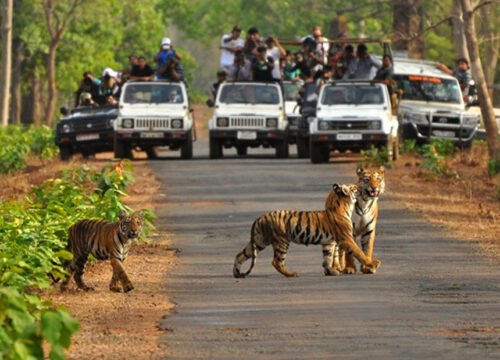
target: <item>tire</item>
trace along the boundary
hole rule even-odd
[[[215,138],[210,138],[209,141],[209,155],[210,159],[219,159],[223,157],[223,153],[222,146],[221,142],[217,139]]]
[[[190,131],[188,135],[187,139],[185,142],[181,144],[180,155],[181,159],[187,160],[188,159],[192,159],[193,155],[193,141],[192,132]]]
[[[285,139],[276,144],[276,157],[279,158],[288,158],[289,156],[289,146],[288,141],[289,140]]]
[[[132,159],[132,150],[129,144],[126,143],[118,140],[117,138],[114,138],[114,154],[115,158],[119,158]]]
[[[299,159],[300,158],[309,158],[309,153],[310,151],[308,138],[300,137],[302,136],[297,136],[296,142],[297,146],[297,151]]]
[[[312,163],[325,163],[329,161],[330,154],[329,152],[329,148],[324,144],[310,141],[310,159]]]
[[[60,145],[59,148],[60,155],[60,159],[64,161],[68,161],[71,160],[72,155],[72,151],[71,146],[65,145]]]
[[[147,155],[148,159],[153,160],[158,158],[158,155],[155,147],[150,147],[145,150],[145,151]]]
[[[248,147],[244,145],[238,145],[237,147],[236,145],[237,153],[239,156],[243,156],[247,155],[247,153]]]

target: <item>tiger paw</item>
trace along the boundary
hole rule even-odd
[[[331,269],[325,268],[324,271],[325,275],[328,276],[339,276],[341,274],[339,270],[334,268],[329,268]]]
[[[85,285],[81,286],[80,285],[79,289],[84,291],[86,292],[90,291],[94,291],[95,290],[94,287]]]
[[[344,274],[355,274],[357,271],[356,267],[352,267],[346,266],[344,270],[343,271]]]
[[[134,289],[134,285],[133,287],[132,283],[129,283],[125,285],[124,284],[123,291],[126,293]]]
[[[365,274],[375,274],[376,272],[376,268],[370,267],[363,265],[361,267],[361,271]]]
[[[122,288],[119,286],[111,286],[109,287],[110,291],[115,292],[122,292]]]

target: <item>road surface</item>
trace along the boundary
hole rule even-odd
[[[189,161],[171,160],[149,162],[162,183],[168,198],[158,210],[159,229],[170,232],[174,247],[179,248],[179,264],[166,279],[170,294],[177,305],[174,312],[162,321],[161,326],[169,331],[160,339],[168,345],[171,359],[425,359],[500,359],[500,268],[478,253],[474,245],[464,241],[447,239],[442,230],[430,225],[390,199],[390,182],[381,200],[375,256],[383,261],[376,275],[361,274],[324,277],[321,247],[291,245],[287,261],[288,268],[299,272],[299,278],[284,278],[271,265],[272,251],[270,246],[258,258],[253,272],[247,279],[234,279],[231,272],[234,257],[248,241],[251,224],[258,215],[274,209],[321,209],[332,183],[355,182],[355,161],[313,165],[308,160],[293,158],[282,160],[274,159],[271,150],[250,150],[249,158],[238,158],[233,150],[229,158],[209,161],[207,140],[199,140],[195,147],[195,159]]]

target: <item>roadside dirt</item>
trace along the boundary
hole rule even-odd
[[[500,200],[497,194],[497,186],[500,186],[500,175],[493,179],[487,176],[487,164],[488,160],[486,146],[482,145],[475,145],[470,152],[456,154],[453,159],[449,161],[449,166],[458,173],[459,178],[443,177],[431,177],[419,167],[421,159],[411,155],[403,155],[397,162],[395,168],[387,171],[387,187],[386,194],[402,202],[410,210],[420,214],[431,223],[444,227],[450,237],[474,242],[478,244],[483,253],[500,264],[500,241],[498,235],[500,216]]]

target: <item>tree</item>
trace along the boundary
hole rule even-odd
[[[3,13],[2,26],[2,78],[0,88],[0,100],[1,122],[2,126],[8,126],[9,114],[10,91],[11,81],[12,55],[12,24],[13,0],[4,0],[2,6]]]
[[[393,50],[407,50],[410,58],[422,59],[424,54],[424,44],[422,36],[414,36],[422,31],[422,16],[423,10],[421,0],[395,0],[392,7],[393,13]]]
[[[486,131],[489,156],[492,161],[496,156],[496,149],[497,129],[493,107],[487,86],[480,57],[475,25],[474,16],[477,10],[492,2],[490,1],[474,2],[470,0],[460,0],[463,17],[464,31],[473,72],[476,77],[475,81],[480,103],[481,112]]]

